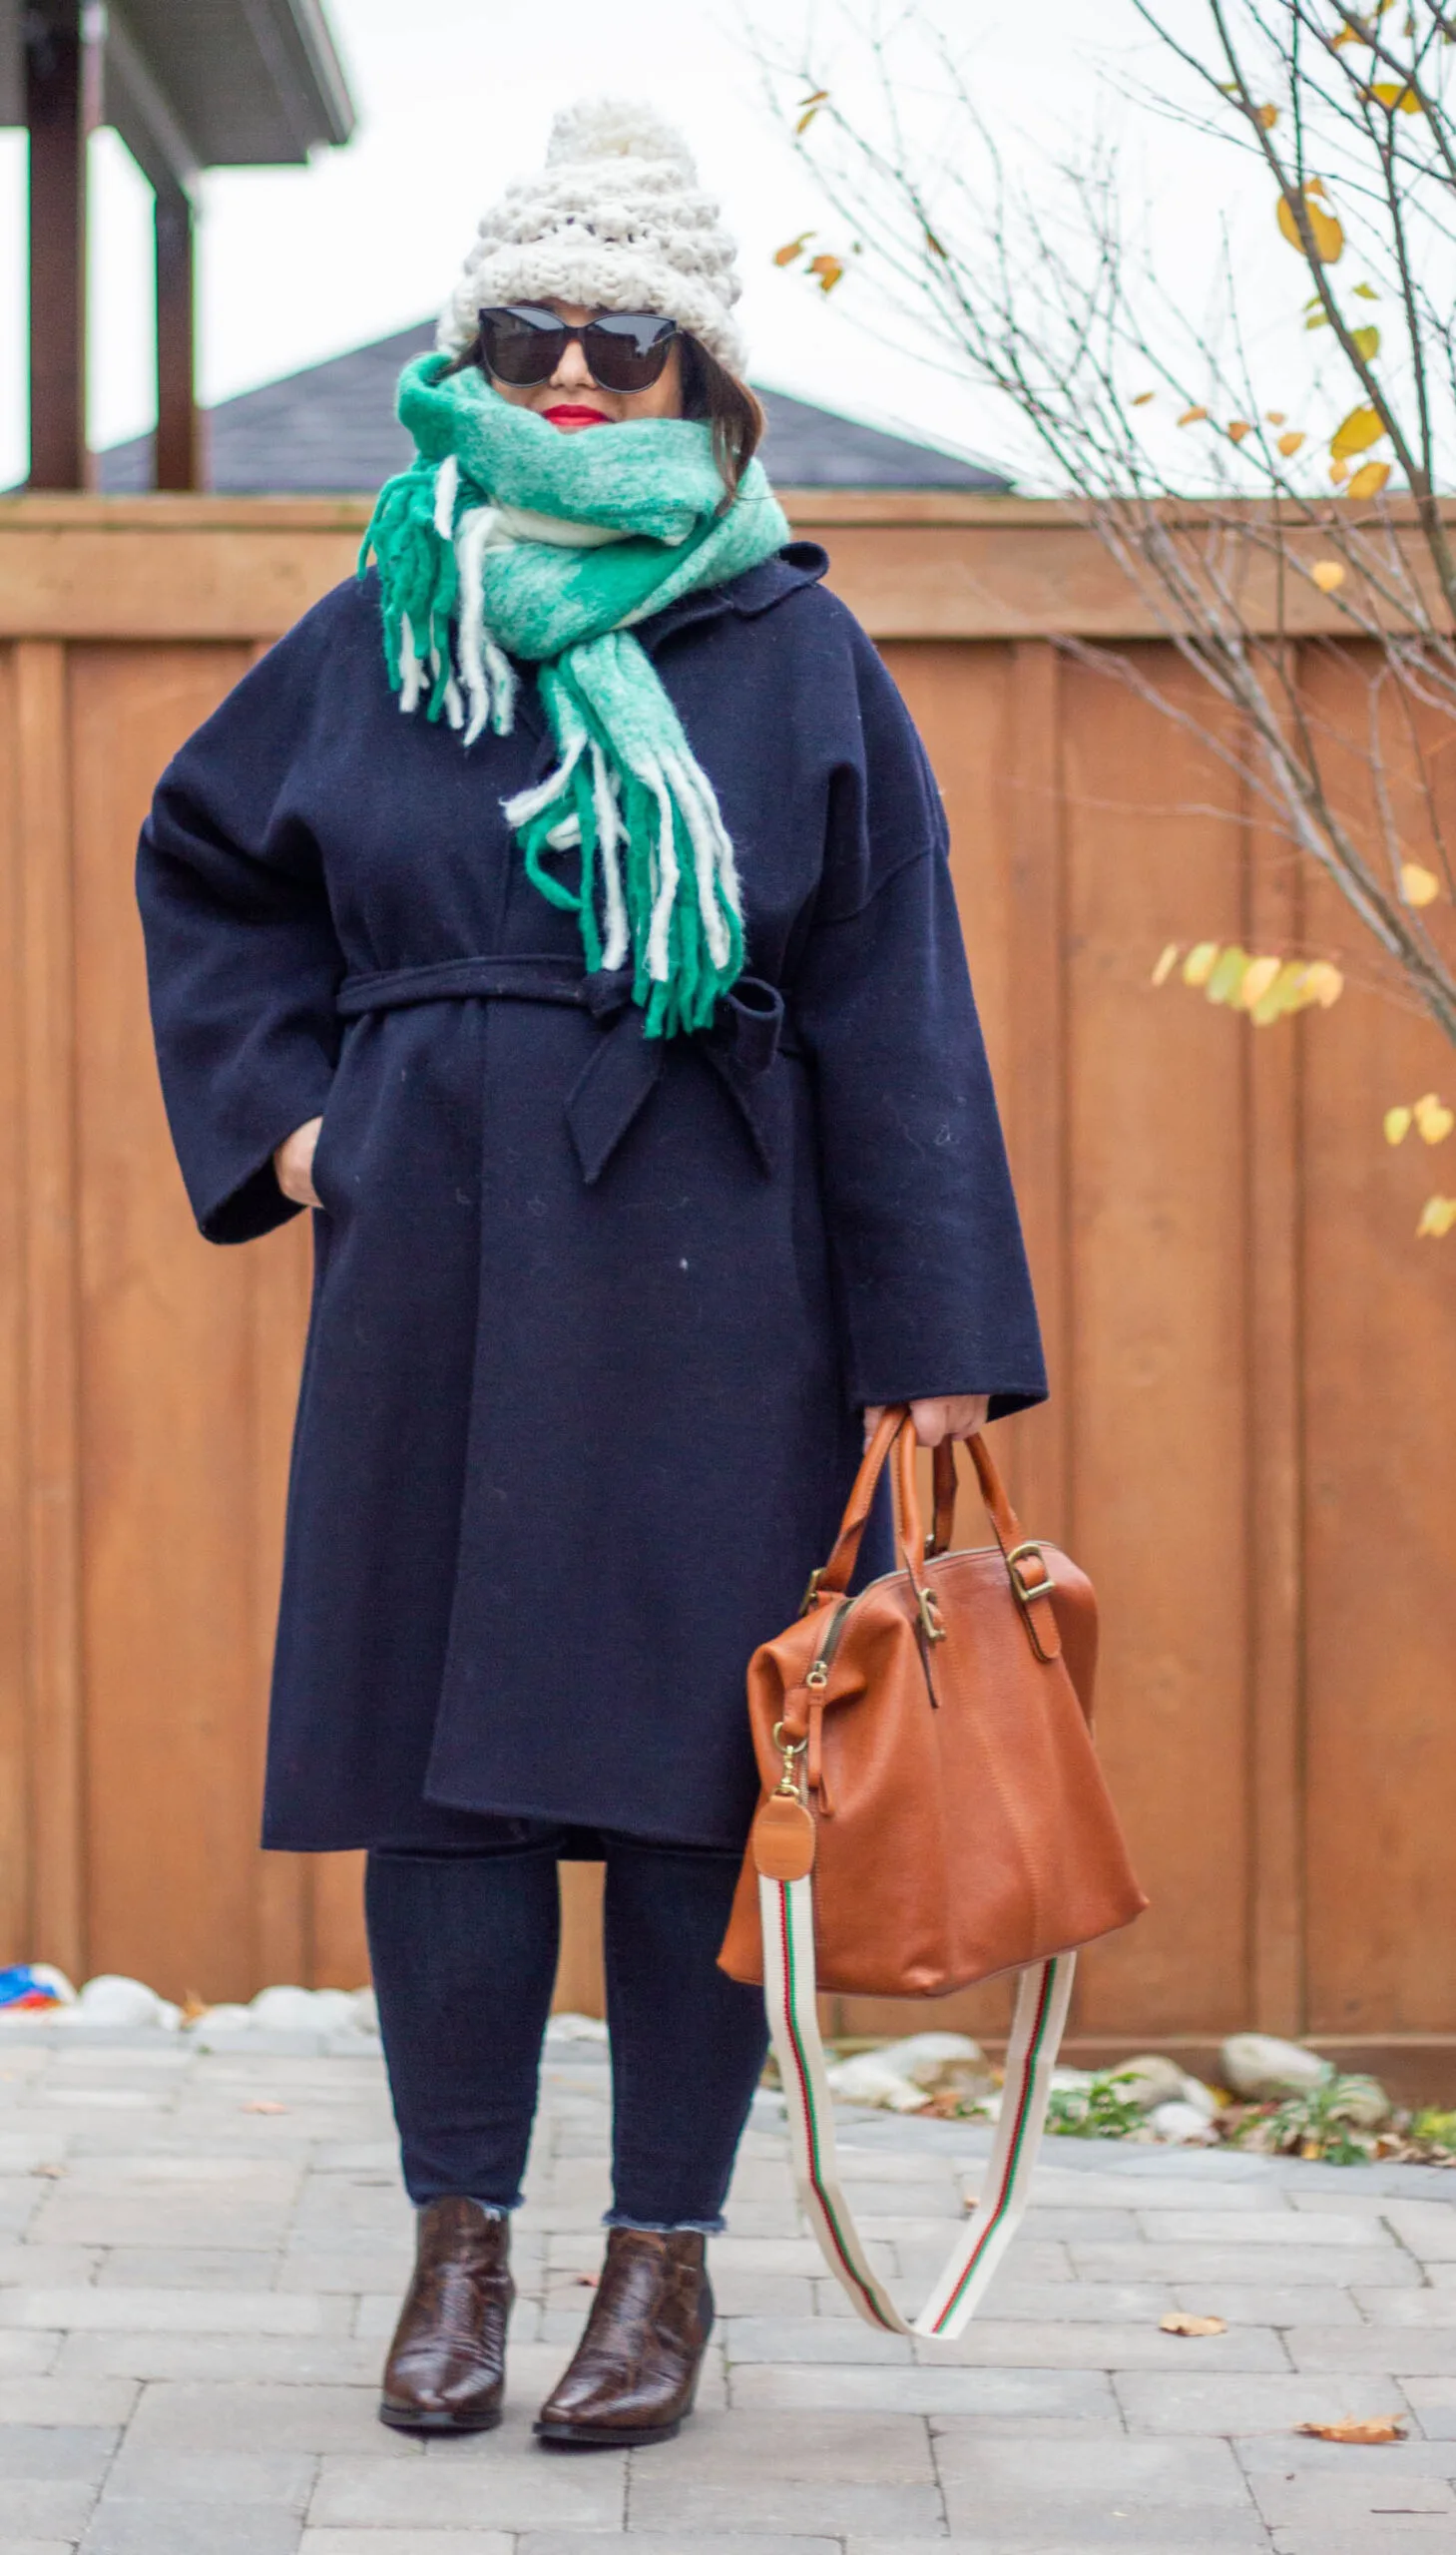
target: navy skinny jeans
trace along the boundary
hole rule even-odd
[[[373,1977],[407,2190],[417,2206],[455,2194],[507,2211],[517,2205],[537,2100],[541,2049],[556,1969],[559,1937],[558,1859],[569,1831],[541,1820],[491,1820],[500,1837],[484,1849],[377,1849],[368,1856],[365,1897]],[[767,2048],[761,1993],[728,1979],[717,1965],[740,1860],[737,1853],[608,1834],[587,1842],[606,1861],[605,1958],[614,2106],[612,2224],[718,2231],[736,2149]]]

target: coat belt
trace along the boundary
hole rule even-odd
[[[603,1033],[566,1101],[566,1118],[586,1183],[593,1184],[661,1079],[669,1041],[643,1036],[643,1011],[632,1003],[633,974],[630,969],[584,973],[556,956],[476,957],[346,976],[335,999],[342,1018],[446,999],[512,1000],[562,1005],[590,1011]],[[780,990],[763,980],[743,974],[720,1000],[713,1025],[687,1042],[711,1064],[735,1104],[763,1173],[771,1177],[780,1158],[784,1091],[770,1069],[778,1056],[802,1053],[785,1039],[785,1008]]]

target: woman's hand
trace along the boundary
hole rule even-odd
[[[292,1202],[304,1207],[321,1208],[322,1202],[314,1188],[311,1175],[314,1155],[322,1123],[322,1116],[316,1116],[299,1127],[275,1149],[272,1158],[277,1183],[284,1196]]]
[[[916,1400],[910,1404],[912,1422],[917,1440],[921,1445],[932,1448],[947,1439],[964,1440],[979,1432],[987,1422],[989,1395],[960,1395],[947,1397]],[[885,1405],[867,1406],[864,1413],[865,1444],[869,1441],[884,1412]]]

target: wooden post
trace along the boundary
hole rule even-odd
[[[86,159],[87,79],[78,7],[27,14],[25,42],[26,119],[29,132],[30,485],[38,489],[77,490],[87,485],[86,404]]]
[[[155,197],[157,424],[155,450],[155,484],[158,490],[188,491],[202,486],[200,421],[195,396],[195,275],[193,207],[184,192],[159,189]]]

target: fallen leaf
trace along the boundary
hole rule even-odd
[[[1407,860],[1401,866],[1401,884],[1405,900],[1413,906],[1422,907],[1435,900],[1440,892],[1440,879],[1422,864]]]
[[[1291,430],[1280,435],[1277,440],[1277,449],[1282,456],[1290,457],[1300,449],[1307,436],[1301,431]]]
[[[1178,960],[1180,943],[1169,943],[1165,947],[1160,956],[1152,975],[1151,982],[1155,987],[1162,986],[1167,980]]]
[[[1391,465],[1378,461],[1364,463],[1349,480],[1345,493],[1350,498],[1360,500],[1379,495],[1391,476]]]
[[[1190,407],[1178,418],[1177,422],[1181,427],[1192,423],[1205,420],[1209,412],[1205,406],[1196,405]]]
[[[1409,1107],[1397,1105],[1385,1111],[1382,1123],[1386,1143],[1394,1148],[1404,1141],[1413,1121],[1413,1112]]]
[[[783,245],[773,253],[772,262],[777,266],[784,267],[794,262],[802,254],[807,243],[815,234],[811,231],[806,231],[793,240]]]
[[[1385,436],[1386,426],[1377,408],[1368,403],[1361,403],[1349,412],[1331,436],[1329,448],[1333,459],[1347,459],[1366,450]]]
[[[1200,2315],[1176,2309],[1160,2318],[1160,2329],[1169,2333],[1189,2337],[1204,2337],[1221,2334],[1227,2330],[1225,2320],[1215,2315]]]
[[[1342,2444],[1363,2445],[1393,2444],[1405,2439],[1407,2426],[1404,2420],[1388,2417],[1367,2418],[1344,2417],[1330,2423],[1305,2422],[1295,2426],[1296,2433]]]
[[[248,2100],[240,2108],[247,2114],[275,2116],[284,2114],[288,2107],[279,2101],[263,2098]]]
[[[1437,1194],[1428,1199],[1423,1207],[1416,1231],[1416,1238],[1443,1238],[1456,1227],[1456,1199]]]

